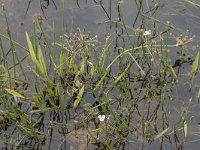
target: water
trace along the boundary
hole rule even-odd
[[[64,29],[66,33],[69,33],[75,31],[79,28],[83,29],[93,35],[99,35],[101,43],[104,41],[104,37],[113,34],[118,34],[116,41],[116,47],[128,47],[131,43],[126,41],[125,32],[117,22],[122,19],[119,13],[117,2],[113,0],[109,1],[102,1],[103,5],[93,0],[79,1],[65,0],[65,19],[66,23]],[[157,32],[161,32],[166,30],[166,26],[163,25],[163,23],[167,24],[169,22],[174,28],[169,36],[169,44],[172,45],[176,44],[176,39],[182,34],[188,38],[195,36],[194,40],[186,45],[183,50],[186,56],[184,58],[180,55],[180,59],[186,59],[189,57],[193,57],[197,52],[200,33],[199,26],[200,22],[200,18],[198,15],[200,12],[199,8],[185,1],[173,0],[159,0],[155,6],[153,0],[144,1],[144,8],[147,12],[157,6],[157,18],[161,23],[158,22],[158,27]],[[47,33],[48,39],[51,39],[52,23],[54,19],[57,37],[58,38],[61,33],[62,25],[61,11],[62,5],[61,1],[55,1],[56,7],[54,5],[52,0],[46,10],[44,8],[44,14],[41,10],[39,0],[32,0],[26,16],[25,15],[28,4],[28,1],[24,2],[24,0],[7,0],[5,3],[8,16],[13,37],[18,42],[26,46],[25,37],[25,32],[31,33],[33,28],[33,22],[38,20],[41,16],[43,24]],[[174,123],[177,122],[177,117],[180,113],[184,113],[183,109],[189,105],[190,107],[188,111],[191,122],[189,131],[190,131],[184,146],[185,149],[190,149],[195,150],[199,149],[200,144],[199,137],[199,128],[200,116],[199,105],[197,102],[196,93],[199,88],[200,80],[196,77],[194,81],[196,87],[191,89],[191,83],[190,79],[187,75],[191,68],[191,62],[187,61],[179,66],[175,67],[175,70],[180,72],[181,76],[175,89],[173,100],[168,107],[171,114],[170,120]],[[65,143],[66,141],[62,139],[61,132],[59,134],[57,128],[53,128],[53,138],[51,148],[54,149],[54,145],[61,141],[60,147],[80,149],[88,145],[84,139],[88,140],[84,130],[81,128],[77,130],[77,135],[74,134],[73,127],[68,127],[71,133],[66,136],[69,142]],[[128,0],[123,2],[123,18],[127,26],[134,27],[134,30],[141,27],[141,18],[135,19],[137,15],[136,6],[133,0]],[[137,140],[142,141],[140,136],[141,132],[136,135],[132,135],[128,136],[128,141],[125,141],[126,144],[125,149],[131,149],[133,148],[138,149],[142,146]],[[180,49],[176,47],[172,47],[170,49],[170,53],[173,62],[175,63],[180,54]],[[145,141],[145,149],[158,149],[160,146],[160,142],[158,139],[149,144]],[[164,149],[168,149],[175,148],[175,140],[171,139],[173,145],[170,144],[170,140],[164,139]],[[5,31],[6,26],[4,18],[0,16],[0,26],[3,31]],[[152,29],[153,25],[150,19],[146,24],[145,29]],[[50,133],[50,126],[49,129],[43,129]],[[158,121],[161,117],[161,114],[158,114]],[[80,120],[85,117],[80,115]],[[144,15],[149,16],[149,12]],[[118,70],[113,70],[113,72],[118,72]],[[72,111],[72,115],[77,113]],[[183,134],[178,137],[183,138]],[[137,40],[132,42],[136,44]],[[23,50],[19,50],[23,54]],[[72,126],[73,123],[68,123]],[[189,100],[192,98],[191,103]],[[151,128],[154,125],[150,125]],[[80,138],[75,138],[77,136]]]

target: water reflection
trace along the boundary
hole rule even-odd
[[[49,5],[49,1],[51,0],[39,0],[40,4],[40,7],[45,18],[46,18],[44,11],[45,8],[46,10]],[[27,8],[25,14],[25,18],[26,16],[28,11],[32,0],[29,0]],[[54,1],[55,0],[52,0],[53,4],[54,5],[56,10],[57,10],[57,7]]]

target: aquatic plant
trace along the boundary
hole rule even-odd
[[[183,75],[192,79],[191,88],[198,88],[197,97],[199,97],[199,86],[195,87],[195,81],[199,74],[199,52],[195,55],[186,55],[187,51],[183,48],[194,41],[195,37],[191,35],[187,35],[189,31],[176,37],[172,34],[174,29],[171,24],[159,21],[156,17],[157,4],[154,0],[153,7],[149,12],[145,12],[145,4],[150,8],[147,2],[136,0],[131,2],[137,7],[138,12],[133,24],[133,28],[128,24],[123,8],[123,1],[118,1],[117,5],[118,11],[118,20],[112,20],[112,15],[107,12],[106,15],[112,24],[116,24],[116,29],[115,33],[109,34],[100,41],[98,36],[79,28],[73,29],[71,33],[65,33],[64,28],[64,0],[62,0],[62,33],[58,39],[55,35],[56,24],[52,22],[52,30],[53,40],[48,41],[42,21],[35,22],[35,27],[32,32],[26,33],[26,38],[27,46],[24,46],[13,39],[9,26],[9,22],[5,7],[3,7],[3,13],[7,27],[7,32],[0,32],[1,63],[0,68],[0,126],[1,132],[0,140],[3,146],[9,149],[50,149],[54,144],[60,148],[67,149],[68,144],[76,149],[127,149],[133,146],[137,149],[143,149],[155,141],[159,141],[160,149],[164,149],[168,142],[172,148],[183,149],[186,141],[190,133],[189,127],[193,118],[190,114],[190,108],[194,105],[192,99],[181,103],[180,108],[172,107],[177,104],[177,98],[174,90],[179,86]],[[181,73],[181,67],[188,63],[191,67],[187,75]],[[3,42],[8,42],[12,50],[7,51],[4,47]],[[23,49],[25,54],[21,59],[17,48]],[[171,57],[173,47],[177,52],[178,58]],[[160,24],[165,27],[161,32],[157,31]],[[104,12],[105,10],[103,3],[99,3]],[[12,60],[8,59],[8,54],[12,55]],[[172,40],[177,44],[172,44],[168,41]],[[40,35],[37,34],[37,28],[40,32]],[[123,42],[118,41],[120,38]],[[137,20],[139,16],[141,20]]]

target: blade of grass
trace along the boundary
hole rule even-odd
[[[191,72],[191,76],[193,79],[197,71],[199,63],[199,52],[198,52],[193,63]]]

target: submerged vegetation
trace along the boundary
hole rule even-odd
[[[0,146],[6,149],[117,149],[146,149],[153,143],[157,143],[157,149],[168,149],[172,147],[183,150],[189,136],[193,117],[190,112],[190,108],[197,104],[200,96],[199,77],[199,50],[195,43],[197,37],[186,31],[177,36],[174,35],[175,27],[169,22],[162,22],[157,19],[158,2],[153,1],[152,8],[145,12],[145,7],[150,8],[147,2],[140,0],[133,0],[131,2],[138,11],[131,27],[128,23],[123,6],[123,1],[118,1],[117,5],[118,11],[118,19],[114,20],[106,10],[104,5],[95,1],[105,11],[109,21],[104,22],[116,26],[116,30],[107,35],[104,39],[80,28],[72,29],[70,33],[65,33],[64,26],[65,20],[62,16],[62,34],[60,38],[56,38],[56,24],[52,22],[52,40],[48,39],[41,18],[36,22],[32,33],[25,33],[27,46],[17,42],[12,36],[5,6],[3,6],[3,15],[8,29],[0,31],[0,47],[1,51],[0,58]],[[188,91],[193,91],[193,97],[182,101],[179,97],[178,91],[188,85]],[[63,8],[62,14],[64,17],[64,0],[62,0]],[[192,47],[192,54],[186,47]],[[57,7],[53,0],[53,4]]]

